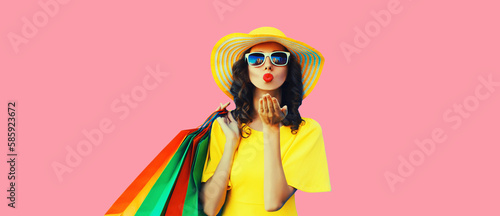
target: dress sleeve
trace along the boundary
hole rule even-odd
[[[217,120],[215,120],[212,124],[210,135],[209,144],[209,150],[208,150],[201,181],[205,182],[212,177],[221,159],[225,144],[225,136]],[[227,191],[232,188],[231,181],[229,178]]]
[[[326,156],[322,131],[321,126],[315,120],[308,118],[304,118],[305,124],[300,126],[295,139],[283,157],[283,168],[288,185],[305,192],[326,192],[331,190],[328,167]]]

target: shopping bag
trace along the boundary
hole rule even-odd
[[[183,164],[176,184],[171,197],[165,205],[165,210],[162,215],[176,216],[189,215],[198,215],[198,209],[198,205],[193,205],[191,204],[187,206],[185,204],[186,199],[194,199],[198,202],[198,192],[193,193],[192,190],[188,195],[188,187],[192,181],[193,177],[193,164],[195,156],[196,158],[196,153],[198,153],[199,144],[203,141],[208,142],[209,133],[206,132],[211,128],[211,124],[207,125],[200,133],[195,136],[190,147],[189,148],[186,159]]]
[[[204,212],[200,202],[199,201],[199,195],[201,191],[201,181],[204,168],[207,157],[209,145],[210,137],[210,132],[213,122],[217,117],[227,115],[228,113],[226,109],[225,109],[219,113],[214,118],[209,121],[206,121],[208,129],[198,144],[195,153],[193,157],[192,167],[192,171],[189,180],[188,188],[186,193],[186,197],[184,202],[184,206],[182,215],[206,215]]]
[[[180,145],[186,136],[190,133],[198,129],[181,130],[176,136],[150,163],[129,186],[115,202],[105,214],[107,216],[134,215],[153,186]]]
[[[182,215],[205,215],[202,206],[199,205],[199,195],[201,187],[201,182],[202,174],[206,160],[207,150],[208,152],[209,139],[209,135],[208,134],[198,145],[197,151],[195,155],[192,167],[192,171],[187,191]]]
[[[201,138],[205,135],[209,136],[212,123],[217,117],[228,114],[226,109],[212,113],[202,125],[198,129],[198,130],[191,133],[185,138],[161,175],[149,193],[137,212],[137,215],[152,215],[156,216],[164,213],[169,216],[164,210],[165,206],[171,206],[176,205],[171,209],[179,209],[183,207],[181,203],[185,196],[185,189],[188,182],[185,176],[178,181],[177,182],[183,163],[188,159],[184,174],[191,171],[187,169],[190,168],[191,162],[188,158],[193,153],[189,154],[190,148],[194,148]],[[171,198],[174,187],[179,195],[172,199]],[[172,200],[173,204],[169,202]]]
[[[198,200],[201,181],[201,176],[208,148],[211,125],[216,118],[227,114],[227,110],[224,109],[211,114],[202,125],[195,129],[184,130],[180,132],[134,181],[118,199],[108,211],[105,215],[205,215],[199,205]]]

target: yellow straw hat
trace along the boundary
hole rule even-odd
[[[314,87],[321,73],[324,62],[324,58],[320,52],[308,45],[302,42],[286,37],[285,34],[278,29],[273,27],[261,27],[251,31],[250,33],[232,33],[221,38],[215,45],[212,51],[211,58],[211,69],[216,83],[223,92],[232,99],[234,99],[230,92],[231,85],[233,81],[232,74],[232,68],[233,64],[242,57],[244,51],[257,44],[273,41],[279,43],[287,48],[291,53],[297,57],[298,62],[302,68],[303,99],[307,97]]]

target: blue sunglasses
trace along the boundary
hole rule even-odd
[[[276,66],[283,66],[287,65],[290,54],[289,52],[281,51],[276,51],[274,52],[268,53],[258,52],[254,52],[245,54],[245,57],[249,65],[256,67],[263,65],[265,61],[268,56],[270,57],[272,63]]]

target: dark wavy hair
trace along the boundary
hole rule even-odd
[[[245,58],[245,54],[250,52],[251,48],[248,48],[244,53],[241,58],[234,63],[232,68],[233,80],[230,91],[233,97],[236,108],[231,112],[235,120],[237,120],[240,128],[240,134],[244,139],[251,135],[251,131],[247,125],[253,121],[251,117],[254,111],[252,108],[255,85],[250,81],[248,69],[248,64]],[[288,69],[286,80],[281,87],[281,101],[280,106],[287,105],[288,113],[286,117],[280,122],[284,125],[287,126],[291,125],[291,133],[296,134],[300,124],[304,121],[301,117],[298,109],[302,103],[303,95],[303,84],[301,80],[301,66],[292,52],[287,65]],[[285,46],[285,50],[289,52],[289,51]],[[242,123],[245,123],[244,127]]]

